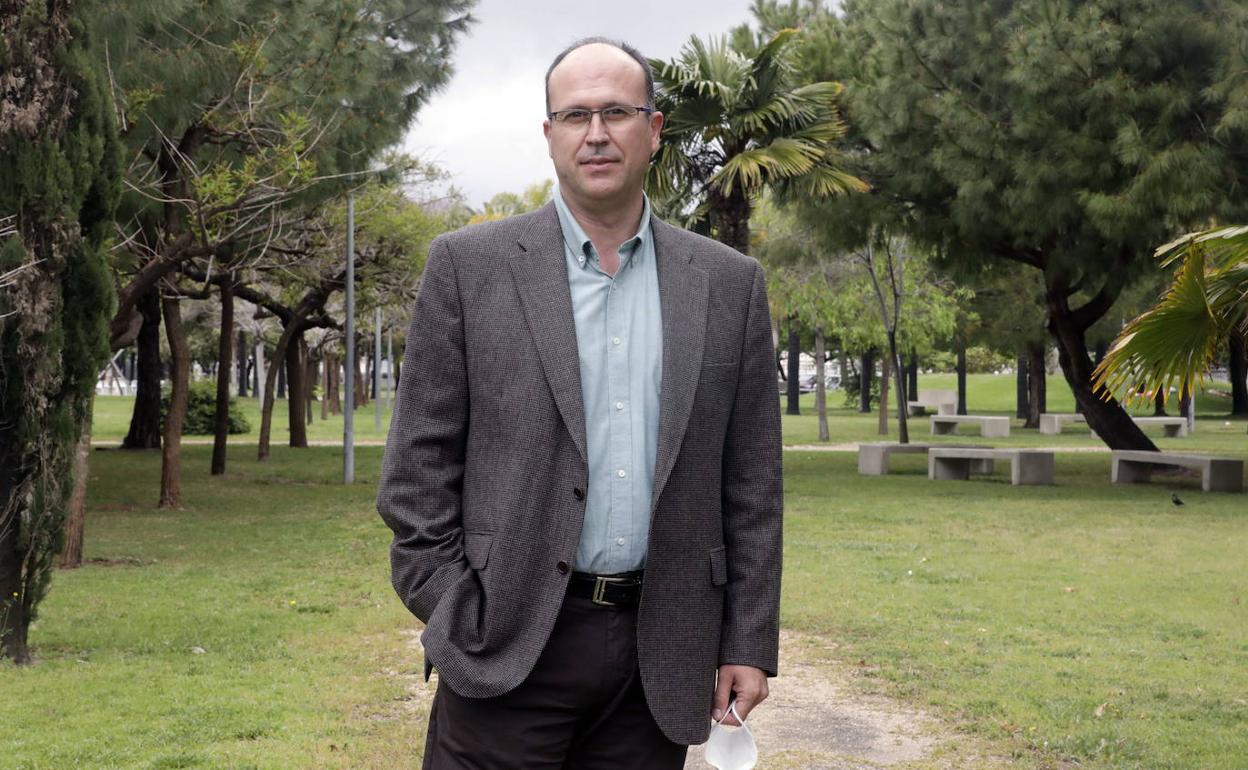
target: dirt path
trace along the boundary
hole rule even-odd
[[[881,696],[865,695],[853,681],[854,673],[845,663],[829,660],[832,648],[822,637],[782,630],[781,639],[781,676],[770,681],[770,698],[748,719],[760,752],[757,770],[979,770],[1008,767],[1006,758],[991,755],[976,739],[954,731],[951,726],[916,708]],[[437,681],[436,676],[427,684],[417,670],[422,659],[418,629],[403,632],[414,661],[406,673],[390,670],[385,674],[406,679],[408,695],[404,705],[411,718],[426,719]],[[711,768],[704,760],[701,745],[690,748],[686,770]]]

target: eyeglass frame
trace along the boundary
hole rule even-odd
[[[612,125],[610,121],[603,115],[604,111],[616,109],[629,109],[634,110],[633,114],[625,117],[632,118],[644,112],[647,116],[653,115],[657,110],[653,107],[617,104],[597,109],[593,109],[581,107],[575,107],[547,112],[547,118],[555,124],[570,127],[586,127],[593,123],[593,115],[598,114],[604,125]],[[556,116],[571,112],[589,112],[589,119],[583,124],[568,123],[565,119],[560,119]]]

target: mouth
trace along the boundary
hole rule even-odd
[[[614,159],[600,156],[596,156],[580,161],[581,165],[597,168],[598,167],[604,167],[618,162]]]

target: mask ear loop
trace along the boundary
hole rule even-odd
[[[721,725],[726,718],[730,714],[737,718],[740,727],[745,727],[745,720],[737,712],[735,706],[735,699],[731,702],[728,710],[721,719],[715,722],[716,725]],[[726,727],[732,728],[737,726],[733,726],[723,725]]]

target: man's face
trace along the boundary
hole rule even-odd
[[[581,210],[600,211],[633,204],[642,189],[650,157],[658,147],[663,118],[661,113],[642,113],[621,122],[605,123],[600,115],[595,114],[588,125],[575,126],[545,120],[544,130],[562,193],[570,205]],[[647,106],[644,74],[638,63],[621,50],[605,44],[590,44],[572,51],[551,73],[548,87],[551,112],[575,108],[598,109],[611,106]]]

